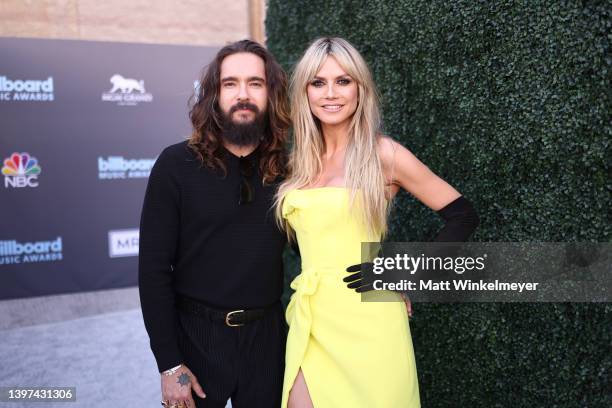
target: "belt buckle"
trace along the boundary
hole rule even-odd
[[[232,327],[237,327],[244,326],[244,323],[235,324],[230,322],[230,316],[237,313],[241,313],[245,311],[243,310],[237,310],[227,313],[227,314],[225,318],[225,322],[227,326]]]

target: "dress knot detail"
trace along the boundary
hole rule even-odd
[[[290,287],[294,290],[301,295],[305,295],[309,296],[315,294],[320,278],[320,274],[316,271],[312,271],[314,272],[302,273],[299,275],[291,282]]]
[[[282,214],[283,218],[287,218],[296,210],[305,208],[307,205],[307,198],[299,194],[300,190],[291,190],[286,194],[282,204]]]

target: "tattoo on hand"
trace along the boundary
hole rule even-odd
[[[177,381],[181,386],[185,386],[191,383],[189,375],[185,372],[184,372],[178,377],[178,381]]]

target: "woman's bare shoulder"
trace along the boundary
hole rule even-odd
[[[398,154],[405,156],[407,152],[410,156],[411,155],[410,151],[400,143],[389,136],[385,135],[379,135],[377,142],[377,151],[382,164],[385,168],[391,166],[394,160],[396,160]]]

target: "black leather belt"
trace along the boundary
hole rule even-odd
[[[229,327],[239,327],[262,318],[271,310],[279,306],[279,302],[264,308],[256,309],[250,309],[246,310],[242,309],[226,311],[212,308],[194,299],[185,296],[177,295],[176,302],[176,307],[180,310],[187,313],[210,319],[212,321],[222,322]]]

